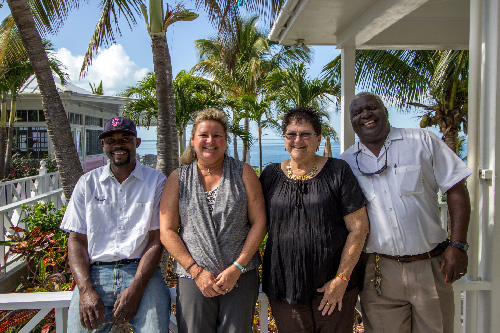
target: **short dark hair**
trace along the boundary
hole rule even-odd
[[[320,113],[316,110],[308,107],[296,106],[296,107],[289,109],[285,115],[282,122],[282,130],[284,135],[288,126],[292,121],[299,123],[306,122],[311,124],[316,135],[321,135],[321,117]]]

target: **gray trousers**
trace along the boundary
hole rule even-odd
[[[192,333],[207,332],[234,333],[241,332],[250,333],[252,330],[253,316],[259,292],[258,287],[258,272],[256,268],[241,275],[235,288],[229,293],[215,297],[209,298],[203,296],[195,281],[191,279],[179,277],[177,287],[177,292],[176,315],[179,333]]]

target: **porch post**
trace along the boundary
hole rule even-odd
[[[355,140],[355,135],[350,122],[349,111],[349,105],[355,94],[355,54],[356,50],[355,46],[344,46],[341,50],[341,118],[340,151],[343,152],[353,144]]]
[[[478,227],[479,253],[479,263],[478,276],[491,282],[491,291],[479,291],[477,307],[478,316],[477,329],[483,332],[496,332],[500,326],[500,263],[500,201],[500,197],[496,190],[497,180],[500,173],[500,119],[499,115],[500,105],[500,21],[500,5],[499,1],[481,0],[471,0],[471,27],[473,21],[480,22],[482,30],[480,43],[482,60],[482,70],[479,124],[479,149],[478,162],[480,174],[478,187],[477,208],[478,218],[477,223]],[[467,304],[467,309],[472,309],[473,304]],[[473,17],[473,9],[479,12]],[[474,111],[469,108],[469,115]],[[482,6],[480,12],[477,6]]]
[[[479,203],[478,199],[479,191],[479,163],[480,141],[479,135],[481,107],[481,78],[482,40],[482,0],[470,0],[469,57],[468,110],[468,142],[467,163],[473,174],[467,180],[467,184],[470,196],[471,204],[471,216],[468,235],[468,241],[470,245],[469,253],[468,278],[473,281],[480,281],[478,264],[479,262],[479,225]],[[477,332],[478,322],[478,292],[469,292],[465,298],[464,317],[465,332]],[[460,302],[455,304],[455,307],[461,306]]]

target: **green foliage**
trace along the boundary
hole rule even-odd
[[[33,176],[39,175],[40,161],[42,160],[34,158],[31,154],[24,155],[17,153],[12,156],[11,167],[8,175],[5,180],[10,180]],[[56,162],[54,156],[48,156],[43,159],[46,163],[47,172],[54,172],[58,170]]]
[[[66,207],[57,210],[51,202],[44,204],[38,204],[33,207],[23,205],[22,207],[25,217],[20,221],[20,225],[25,224],[27,228],[12,227],[17,234],[5,236],[10,240],[0,243],[10,246],[7,255],[12,256],[17,260],[28,262],[29,274],[27,278],[22,277],[16,292],[49,292],[69,290],[73,289],[67,257],[67,246],[68,235],[59,229]],[[37,312],[29,310],[0,311],[0,331],[11,330],[12,332],[17,331]],[[52,310],[37,327],[36,331],[48,332],[54,325],[54,313]]]
[[[54,239],[58,242],[61,247],[65,247],[67,243],[68,234],[59,228],[65,212],[66,206],[58,210],[54,206],[53,202],[49,202],[45,204],[37,204],[32,207],[23,204],[22,208],[26,215],[20,222],[26,224],[28,230],[32,230],[40,226],[41,233],[49,231],[54,232]]]
[[[15,256],[16,260],[27,261],[31,275],[26,279],[22,279],[22,283],[18,288],[19,291],[48,291],[67,290],[72,285],[68,282],[70,277],[69,269],[67,261],[67,246],[68,234],[59,229],[62,219],[64,215],[65,207],[59,210],[55,208],[53,203],[50,202],[45,204],[38,204],[32,207],[24,205],[22,206],[25,217],[19,221],[19,225],[26,225],[25,229],[18,227],[10,228],[18,233],[6,236],[11,240],[5,244],[10,246],[8,255]]]

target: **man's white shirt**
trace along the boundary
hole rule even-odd
[[[140,259],[149,239],[148,232],[159,229],[159,203],[166,178],[160,171],[141,165],[137,160],[135,168],[128,178],[120,184],[116,179],[111,171],[109,164],[89,172],[82,176],[75,187],[61,224],[61,229],[87,235],[89,257],[91,262],[100,261],[115,261],[123,259]]]
[[[447,232],[441,225],[437,193],[440,188],[443,194],[457,183],[469,176],[472,172],[453,151],[433,133],[423,129],[402,129],[392,127],[384,146],[377,158],[362,142],[354,144],[339,157],[348,162],[369,202],[367,208],[370,221],[370,231],[366,245],[366,252],[393,255],[413,255],[428,252],[447,238]],[[375,172],[384,166],[387,156],[387,170],[380,174],[371,176],[364,176],[361,171],[365,173]]]

